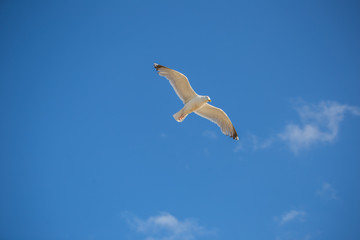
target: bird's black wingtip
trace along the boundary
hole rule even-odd
[[[153,64],[153,65],[156,70],[159,70],[161,68],[168,68],[164,66],[156,63]]]
[[[234,127],[233,129],[233,133],[231,137],[235,140],[239,140],[238,134],[237,133]]]
[[[239,137],[236,135],[231,136],[229,137],[237,141],[238,139],[239,141]]]
[[[156,70],[159,70],[159,68],[165,67],[159,64],[155,63],[153,65]]]

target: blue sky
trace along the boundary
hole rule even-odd
[[[88,239],[161,240],[240,239],[306,240],[360,239],[360,93],[360,26],[359,3],[355,1],[49,1],[0,1],[0,111],[0,238],[6,240]],[[179,124],[171,116],[183,106],[167,80],[157,75],[152,65],[154,61],[186,74],[197,93],[210,96],[214,105],[223,109],[231,119],[240,137],[239,142],[224,136],[216,125],[194,114]]]

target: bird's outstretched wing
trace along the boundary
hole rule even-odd
[[[174,89],[179,98],[183,101],[184,104],[197,95],[193,89],[192,88],[186,76],[181,73],[171,69],[158,64],[154,63],[154,67],[158,72],[159,75],[167,78]]]
[[[227,135],[236,140],[239,140],[237,133],[232,123],[229,118],[223,110],[219,108],[217,108],[209,104],[205,104],[204,106],[199,109],[195,111],[195,113],[202,117],[203,117],[215,123],[220,127],[222,132],[226,135]]]

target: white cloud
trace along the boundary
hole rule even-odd
[[[346,113],[349,113],[360,117],[360,108],[343,104],[333,101],[322,101],[318,104],[309,104],[303,103],[296,108],[301,120],[301,124],[293,124],[293,123],[286,125],[284,131],[276,135],[275,137],[261,138],[253,134],[249,133],[239,139],[233,151],[236,152],[250,150],[256,151],[259,150],[267,149],[279,143],[286,143],[294,153],[298,153],[300,150],[305,149],[313,145],[320,143],[330,143],[334,141],[338,134],[340,124],[343,120]]]
[[[325,197],[330,197],[332,199],[336,199],[334,200],[338,199],[338,197],[336,193],[336,191],[332,186],[331,184],[325,182],[325,184],[324,182],[321,189],[317,191],[317,195]]]
[[[304,211],[292,210],[288,212],[287,212],[282,215],[280,219],[280,223],[281,225],[289,222],[295,220],[303,220],[303,217],[307,214]]]
[[[328,143],[333,141],[338,134],[339,127],[340,123],[343,119],[346,112],[356,115],[360,115],[360,108],[355,107],[330,101],[323,101],[316,105],[305,104],[297,108],[299,114],[302,122],[302,124],[289,124],[285,127],[285,131],[278,135],[280,139],[288,143],[291,150],[296,153],[301,149],[306,148],[315,143]]]
[[[125,216],[128,222],[137,232],[145,235],[147,240],[190,240],[195,239],[196,236],[205,234],[210,232],[203,227],[199,225],[196,221],[188,219],[181,221],[174,216],[166,212],[164,212],[156,216],[152,216],[145,220],[143,220],[135,216]]]

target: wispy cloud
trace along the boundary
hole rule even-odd
[[[274,140],[272,138],[264,139],[260,139],[256,136],[255,135],[251,135],[252,142],[253,146],[253,150],[264,149],[268,148],[272,145]]]
[[[127,221],[135,230],[135,231],[144,235],[146,240],[190,240],[195,239],[196,236],[203,235],[209,233],[205,228],[201,226],[194,220],[186,219],[182,221],[177,219],[176,217],[167,212],[163,212],[158,215],[149,217],[149,218],[144,220],[132,215],[128,214],[127,213],[125,217]]]
[[[260,138],[253,134],[247,134],[239,140],[235,148],[234,147],[234,152],[238,152],[242,150],[249,149],[253,150],[254,151],[268,148],[273,144],[274,140],[273,138],[263,139]]]
[[[160,136],[162,138],[167,138],[169,136],[165,133],[161,133]]]
[[[279,223],[282,225],[289,222],[296,220],[303,220],[306,213],[304,211],[292,210],[283,214],[280,218]]]
[[[332,186],[331,184],[325,182],[324,184],[323,182],[322,188],[316,192],[318,196],[328,197],[335,200],[339,198],[338,197],[336,191]]]
[[[289,211],[282,214],[281,216],[275,217],[275,220],[278,224],[276,230],[275,228],[276,234],[275,240],[307,240],[316,239],[316,236],[319,236],[319,232],[312,232],[306,231],[308,224],[301,227],[299,226],[299,222],[303,222],[306,220],[305,218],[307,214],[305,211],[297,210],[293,210],[295,209]]]
[[[288,124],[283,132],[278,135],[280,139],[286,142],[294,153],[296,153],[300,150],[308,147],[311,145],[318,143],[328,143],[333,141],[338,134],[340,124],[344,117],[345,113],[349,113],[360,116],[360,108],[339,103],[331,101],[323,101],[316,105],[304,104],[297,108],[302,124]]]
[[[257,151],[284,144],[287,144],[292,152],[296,154],[301,150],[302,150],[319,143],[330,143],[334,141],[338,134],[340,124],[343,120],[346,113],[349,113],[356,116],[360,116],[360,108],[357,107],[339,103],[334,101],[322,101],[317,104],[310,104],[302,102],[296,109],[300,117],[300,124],[287,124],[284,130],[274,136],[266,138],[262,138],[250,133],[244,135],[240,139],[234,149],[234,152],[245,151],[250,150]]]
[[[309,240],[313,239],[313,236],[310,234],[303,235],[297,232],[283,232],[277,235],[275,239],[276,240],[305,240]],[[317,235],[316,233],[315,235]]]
[[[217,134],[214,132],[209,130],[205,130],[202,134],[203,136],[213,140],[217,139]]]

